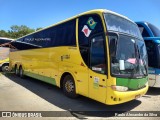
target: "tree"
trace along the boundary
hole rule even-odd
[[[28,27],[24,25],[19,26],[17,25],[13,25],[9,28],[11,29],[7,31],[7,32],[3,30],[0,30],[0,37],[4,37],[16,39],[23,36],[31,33],[39,30],[42,29],[41,27],[34,29]]]
[[[9,36],[8,32],[4,31],[5,30],[0,30],[0,37],[9,37]]]
[[[21,37],[30,33],[34,32],[35,30],[28,27],[24,25],[19,26],[17,25],[13,25],[12,27],[11,25],[11,30],[8,31],[8,32],[10,36],[10,37],[15,39]]]
[[[35,30],[37,31],[42,29],[44,28],[40,27]]]

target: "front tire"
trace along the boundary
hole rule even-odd
[[[79,95],[76,94],[76,88],[74,80],[72,76],[70,75],[66,75],[63,80],[63,91],[65,95],[71,98],[75,98]]]

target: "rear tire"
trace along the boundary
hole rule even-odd
[[[22,78],[24,78],[24,71],[22,67],[23,66],[20,66],[19,71],[19,76]]]
[[[63,91],[65,95],[71,98],[75,98],[79,95],[76,94],[76,88],[74,80],[72,76],[70,75],[66,75],[63,80]]]
[[[19,74],[19,70],[17,66],[15,66],[15,73],[18,77]]]

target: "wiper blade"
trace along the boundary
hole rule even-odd
[[[139,54],[138,49],[136,45],[136,42],[135,41],[133,42],[135,50],[135,54],[136,62],[134,62],[138,64],[137,65],[136,67],[133,67],[133,71],[131,72],[131,76],[129,77],[133,78],[136,71],[138,70],[139,66],[139,57],[141,57],[137,54]]]
[[[141,57],[139,49],[138,49],[137,50],[139,57],[138,56],[139,60],[138,58],[139,62],[138,60],[138,65],[140,69],[144,76],[147,76],[147,68],[145,63],[144,65],[144,59]],[[143,69],[140,68],[140,62],[142,63],[145,69],[146,73],[146,75],[143,70]],[[137,49],[138,47],[138,46],[137,44]],[[142,61],[140,61],[140,60],[141,60]]]
[[[136,71],[137,67],[133,67],[130,78],[133,78]]]
[[[148,70],[146,64],[144,64],[144,60],[142,59],[141,58],[142,62],[142,63],[145,69],[146,73],[146,75],[142,69],[141,70],[144,76],[147,76],[147,72]]]

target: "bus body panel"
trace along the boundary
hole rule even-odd
[[[0,60],[0,67],[2,67],[6,62],[8,65],[9,61],[9,58],[7,58],[3,60]]]
[[[89,71],[89,77],[90,75],[89,80],[89,97],[96,100],[101,102],[104,103],[105,103],[106,99],[106,94],[108,91],[106,93],[106,87],[107,87],[106,83],[107,79],[106,75],[101,75],[103,74],[96,75],[98,74],[90,70]]]
[[[117,78],[116,80],[116,84],[119,86],[123,86],[127,87],[132,90],[136,90],[144,87],[144,86],[147,82],[148,81],[146,77],[144,78],[131,79],[125,78]]]

